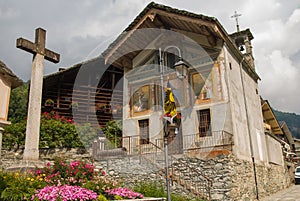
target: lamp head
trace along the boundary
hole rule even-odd
[[[179,58],[179,61],[175,63],[173,67],[175,68],[177,76],[179,77],[177,78],[181,78],[181,79],[186,77],[187,73],[188,65],[186,65],[186,63],[181,59],[183,58]]]

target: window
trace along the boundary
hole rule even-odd
[[[203,109],[205,110],[201,110],[197,111],[198,120],[199,124],[199,136],[202,137],[210,136],[212,135],[211,128],[211,122],[210,109]]]
[[[143,120],[139,120],[138,122],[139,126],[140,140],[140,145],[145,144],[149,144],[149,119],[145,119]]]

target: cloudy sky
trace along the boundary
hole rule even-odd
[[[32,55],[15,47],[16,39],[22,37],[34,41],[34,31],[38,26],[47,30],[47,36],[46,47],[61,54],[61,60],[59,64],[55,64],[45,61],[45,75],[57,71],[59,67],[68,67],[97,55],[119,34],[125,29],[150,1],[144,0],[54,0],[49,1],[29,0],[25,1],[11,0],[0,0],[0,25],[1,29],[0,46],[0,59],[18,76],[26,82],[30,77]],[[213,0],[209,1],[199,0],[159,0],[155,2],[196,13],[216,17],[230,34],[236,30],[235,20],[229,16],[233,16],[235,10],[243,15],[239,18],[240,29],[250,28],[254,36],[253,47],[257,71],[261,78],[260,84],[260,92],[264,99],[268,99],[273,108],[288,112],[294,112],[300,114],[300,92],[296,89],[300,89],[300,0],[294,0],[253,0],[249,1],[231,0]]]

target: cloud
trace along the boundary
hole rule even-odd
[[[257,69],[262,79],[260,86],[260,90],[263,98],[270,100],[272,106],[280,110],[300,113],[300,110],[298,104],[300,100],[300,96],[298,95],[297,90],[300,86],[299,80],[300,76],[299,70],[300,70],[299,58],[300,52],[300,38],[298,37],[300,30],[300,10],[293,8],[287,13],[283,19],[276,15],[276,10],[268,14],[273,15],[270,19],[262,20],[258,26],[257,32],[255,33],[253,43]]]
[[[271,104],[274,108],[280,109],[284,111],[297,111],[297,106],[299,102],[299,96],[296,90],[300,88],[300,83],[298,82],[300,75],[299,68],[293,65],[293,64],[289,58],[284,56],[280,50],[274,50],[271,54],[266,57],[261,63],[267,65],[263,70],[262,74],[264,75],[264,79],[261,85],[261,91],[263,91],[264,96],[269,98],[267,99],[272,99]]]
[[[61,54],[61,61],[58,65],[45,61],[45,75],[57,71],[58,67],[68,67],[99,54],[106,46],[126,28],[151,0],[87,0],[83,1],[77,0],[69,0],[63,1],[57,0],[45,1],[39,9],[35,7],[41,2],[37,0],[18,1],[13,0],[9,1],[0,1],[0,24],[1,28],[0,47],[0,59],[7,65],[20,77],[24,80],[29,80],[30,74],[32,55],[16,48],[15,43],[16,39],[21,36],[32,41],[34,37],[34,29],[41,26],[47,30],[47,47]],[[299,1],[291,0],[283,2],[279,0],[255,0],[247,1],[231,0],[227,1],[219,0],[205,1],[183,0],[157,0],[156,2],[180,9],[217,18],[229,34],[236,31],[235,20],[231,17],[235,10],[243,15],[239,18],[240,29],[250,28],[254,36],[254,40],[252,42],[257,71],[262,79],[260,83],[260,91],[263,97],[269,100],[272,106],[282,110],[300,113],[298,105],[300,101],[300,96],[293,91],[299,88],[298,84],[300,64],[300,39],[299,35],[300,29],[300,16]]]

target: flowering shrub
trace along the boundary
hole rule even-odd
[[[98,194],[103,194],[106,190],[118,187],[118,183],[106,177],[106,173],[104,171],[100,172],[94,172],[94,166],[83,161],[75,161],[68,163],[64,161],[59,158],[56,158],[52,167],[49,162],[45,165],[47,166],[42,169],[36,169],[33,175],[40,176],[46,175],[43,179],[50,185],[66,184],[70,185],[79,186],[92,190]]]
[[[97,200],[97,193],[96,193],[92,191],[78,186],[64,185],[58,185],[56,186],[47,186],[40,190],[34,195],[33,195],[31,200],[51,201],[64,200],[78,200],[82,201],[89,200],[89,201],[93,200]]]
[[[49,113],[45,111],[41,116],[40,136],[39,147],[42,148],[52,148],[56,147],[71,148],[76,148],[78,147],[83,148],[87,148],[91,147],[93,142],[97,137],[97,132],[89,123],[80,125],[74,123],[73,119],[69,119],[61,115],[57,112],[53,111]],[[8,148],[21,148],[25,143],[26,124],[26,120],[8,125],[5,129],[3,139],[3,147]]]
[[[33,172],[36,176],[45,175],[45,181],[49,184],[55,185],[59,183],[73,185],[77,185],[81,186],[82,184],[87,182],[88,180],[92,180],[94,177],[94,166],[83,161],[74,161],[70,163],[69,164],[63,161],[58,158],[54,161],[54,165],[53,167],[48,163],[47,163],[45,168],[41,169],[37,169]]]
[[[119,187],[119,188],[112,189],[104,191],[108,194],[108,195],[113,197],[114,198],[116,196],[120,196],[121,198],[130,199],[134,199],[143,198],[143,195],[139,193],[138,193],[126,188]]]
[[[142,198],[142,194],[134,192],[128,189],[119,187],[117,182],[111,179],[109,179],[104,171],[100,172],[94,170],[94,166],[83,161],[75,161],[68,163],[56,157],[53,167],[50,163],[47,163],[45,168],[40,169],[36,169],[29,173],[24,174],[14,173],[7,173],[0,171],[0,201],[14,201],[27,200],[42,201],[63,201],[67,200],[76,201],[80,200],[85,201],[99,200],[106,201],[106,199],[117,199],[115,200]]]
[[[92,190],[96,192],[100,195],[100,194],[104,194],[106,190],[107,190],[118,187],[120,185],[115,181],[114,180],[107,178],[103,173],[102,175],[98,175],[93,178],[95,179],[86,182],[83,186],[84,187],[88,189]]]
[[[24,174],[9,172],[4,172],[0,171],[0,193],[1,197],[0,200],[11,201],[29,200],[34,193],[36,189],[42,188],[47,185],[46,184],[46,183],[42,177],[36,177],[35,175],[29,174]]]
[[[44,112],[41,117],[41,120],[49,120],[51,119],[58,120],[64,123],[74,123],[73,119],[69,119],[63,116],[60,116],[58,112],[50,111],[52,112]]]

